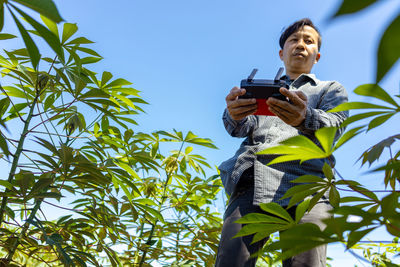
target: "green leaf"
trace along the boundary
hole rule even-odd
[[[3,153],[8,157],[10,154],[8,147],[8,145],[7,141],[4,137],[2,133],[0,131],[0,147]]]
[[[32,188],[29,194],[31,194],[33,195],[41,193],[41,192],[44,188],[49,186],[53,181],[53,179],[49,178],[42,178],[38,180],[37,180],[33,187]]]
[[[304,200],[306,198],[320,191],[324,186],[312,184],[307,184],[307,186],[305,190],[301,191],[292,190],[290,191],[288,190],[281,199],[287,198],[291,197],[289,202],[288,207],[289,208]],[[305,185],[299,185],[294,187],[292,188],[295,188],[299,186],[301,187]]]
[[[134,109],[136,109],[135,105],[126,97],[118,94],[112,94],[113,96],[121,101],[128,106]]]
[[[82,65],[87,64],[91,64],[99,62],[99,61],[103,59],[100,57],[101,58],[97,57],[86,57],[81,59],[81,63]]]
[[[84,37],[79,37],[77,38],[76,38],[65,44],[67,45],[78,44],[78,45],[83,44],[88,44],[95,43],[91,41]]]
[[[124,79],[120,78],[117,79],[106,85],[107,88],[111,88],[124,86],[127,85],[131,85],[132,83]]]
[[[101,82],[100,84],[100,88],[104,88],[106,84],[113,76],[110,72],[104,71],[102,74]]]
[[[373,227],[368,229],[359,231],[351,231],[348,237],[348,240],[346,245],[347,249],[349,249],[359,242],[361,239],[362,238],[373,230],[377,228],[375,227]]]
[[[399,199],[399,194],[396,192],[394,192],[384,197],[381,201],[381,205],[382,215],[386,217],[389,217],[396,213],[396,210],[399,205],[398,201]]]
[[[332,18],[347,14],[355,13],[360,11],[375,3],[378,0],[364,0],[360,1],[348,0],[343,0],[343,1],[339,8],[333,16]]]
[[[63,196],[58,192],[42,192],[44,193],[35,194],[34,197],[37,198],[59,198]]]
[[[45,25],[47,26],[50,31],[54,33],[57,37],[57,39],[59,35],[58,28],[57,24],[53,21],[42,15],[40,16]]]
[[[143,210],[144,210],[150,214],[155,218],[161,222],[165,223],[165,221],[162,214],[156,210],[150,207],[145,205],[137,204],[138,208],[142,209]]]
[[[62,40],[62,44],[66,44],[65,43],[71,36],[77,32],[78,28],[76,24],[69,23],[65,23],[63,26]]]
[[[399,170],[400,168],[400,162],[392,162],[387,164],[372,170],[370,172],[386,171],[391,170]]]
[[[392,113],[384,115],[375,118],[368,124],[368,128],[367,131],[371,130],[371,129],[375,128],[384,123],[392,117],[396,113]]]
[[[263,223],[282,224],[287,224],[287,221],[270,215],[258,213],[250,213],[246,215],[235,221],[235,223],[247,224],[252,223]]]
[[[334,207],[338,207],[339,205],[340,199],[340,195],[338,191],[335,186],[331,186],[330,188],[329,195],[329,200],[330,204]]]
[[[288,228],[288,224],[284,225],[280,224],[270,224],[258,223],[254,223],[252,224],[248,224],[243,226],[239,232],[234,236],[234,238],[254,234],[259,232],[263,232],[263,233],[267,232],[271,233],[284,230]]]
[[[326,177],[327,177],[330,182],[334,177],[333,171],[330,165],[325,162],[323,166],[323,172],[325,176]]]
[[[361,126],[361,127],[357,127],[350,130],[344,133],[341,137],[337,142],[335,146],[334,150],[336,150],[341,146],[351,139],[356,136],[363,131],[360,131],[365,127]]]
[[[81,51],[94,56],[97,57],[101,58],[101,56],[95,51],[91,49],[83,47],[77,46],[73,48],[80,51]]]
[[[332,238],[320,230],[320,229],[317,225],[310,223],[302,223],[304,224],[299,224],[281,233],[280,234],[280,240],[272,243],[266,246],[265,251],[276,251],[282,248],[283,252],[279,256],[277,260],[285,259],[324,244],[338,241],[337,238]]]
[[[306,199],[298,205],[296,209],[295,220],[296,223],[299,223],[301,219],[304,215],[309,206],[310,202],[310,198],[308,198]]]
[[[42,15],[46,16],[48,18],[57,23],[63,21],[58,11],[56,6],[52,0],[12,0],[31,9],[36,11]]]
[[[13,187],[11,183],[7,182],[9,181],[0,180],[0,186],[2,186],[8,189],[8,190],[12,190]]]
[[[384,139],[364,152],[358,160],[363,159],[362,163],[364,164],[364,163],[368,161],[371,164],[380,157],[384,149],[384,148],[389,147],[396,141],[396,139],[400,140],[400,135],[395,135]]]
[[[17,36],[10,34],[4,33],[0,33],[0,40],[12,39],[17,37]]]
[[[46,111],[52,106],[53,106],[54,103],[56,99],[56,95],[54,94],[49,95],[45,100],[44,103],[44,110]]]
[[[399,106],[393,98],[383,89],[379,85],[375,84],[365,84],[357,87],[353,92],[359,95],[373,97],[381,100],[391,104],[396,107],[400,107]],[[400,43],[399,42],[398,47],[400,47]]]
[[[326,153],[312,141],[306,137],[301,135],[299,136],[295,136],[284,141],[280,145],[273,147],[268,148],[258,153],[259,154],[276,154],[285,155],[276,158],[269,163],[268,162],[268,166],[273,164],[287,161],[300,160],[300,163],[310,159],[320,158],[324,158],[330,155]]]
[[[315,195],[311,198],[309,208],[310,210],[315,206],[325,193],[328,189],[327,186],[326,188],[320,191]]]
[[[126,171],[135,178],[136,178],[140,179],[139,178],[138,174],[127,164],[123,162],[119,161],[114,161],[115,164],[120,167]]]
[[[10,12],[19,30],[24,41],[26,47],[28,51],[31,62],[34,69],[37,69],[38,64],[41,56],[40,55],[39,51],[36,45],[26,30],[11,10]]]
[[[398,60],[400,56],[400,16],[397,16],[392,22],[386,30],[383,35],[380,41],[379,47],[377,53],[377,63],[376,82],[379,83],[386,74]]]
[[[330,113],[335,112],[345,111],[355,109],[382,109],[393,110],[393,108],[385,106],[373,104],[365,102],[347,102],[339,105],[331,110],[329,110]]]
[[[367,118],[372,117],[378,115],[385,114],[388,112],[386,111],[372,111],[374,112],[369,112],[357,114],[353,115],[349,117],[343,122],[341,126],[344,127],[345,127],[350,124],[357,121]]]
[[[337,128],[335,127],[323,127],[325,128],[318,129],[315,133],[316,138],[317,138],[325,152],[330,154],[332,151],[335,135],[337,131]]]
[[[4,3],[0,4],[0,33],[3,29],[4,23],[4,4],[2,4]]]
[[[284,219],[289,222],[293,222],[293,220],[289,213],[282,207],[278,204],[273,202],[269,203],[264,203],[260,204],[260,208],[265,211],[272,214]]]
[[[62,48],[58,38],[55,34],[39,23],[21,10],[14,6],[14,7],[22,16],[27,22],[33,26],[33,27],[48,44],[58,56],[62,59],[64,58]]]

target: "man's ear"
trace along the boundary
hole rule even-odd
[[[314,64],[316,64],[319,60],[321,56],[321,55],[319,52],[316,56],[316,58]]]
[[[281,48],[279,51],[279,56],[282,61],[283,61],[283,51]]]

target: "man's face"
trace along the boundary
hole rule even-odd
[[[285,66],[287,74],[296,76],[296,77],[303,73],[310,73],[311,70],[314,64],[317,63],[320,57],[320,53],[318,51],[318,32],[311,27],[306,25],[298,30],[298,31],[291,34],[285,42],[283,49],[279,50],[279,55]]]

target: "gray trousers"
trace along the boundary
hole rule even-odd
[[[242,225],[234,222],[248,213],[266,213],[257,205],[253,205],[254,187],[249,183],[244,183],[240,181],[235,191],[231,197],[228,206],[224,215],[224,221],[216,260],[215,267],[254,267],[257,261],[257,257],[250,257],[250,255],[260,250],[268,239],[265,239],[253,244],[250,244],[254,235],[233,238],[241,229]],[[283,267],[326,267],[326,245],[324,245],[305,252],[283,261]],[[326,226],[320,220],[331,216],[328,212],[332,207],[327,203],[317,203],[310,212],[305,214],[299,223],[310,222],[316,224],[322,229]],[[295,206],[287,210],[293,218],[295,214]]]

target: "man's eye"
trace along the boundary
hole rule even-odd
[[[312,44],[313,42],[313,40],[309,39],[305,41],[307,44]]]

